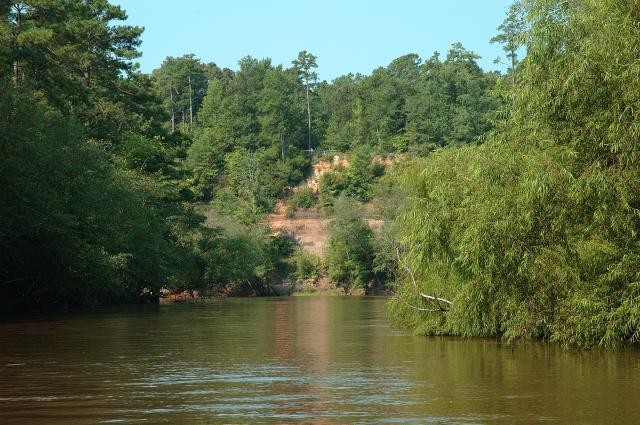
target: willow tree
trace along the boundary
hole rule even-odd
[[[398,259],[406,273],[390,306],[390,315],[396,320],[422,333],[515,338],[546,338],[574,346],[590,347],[637,343],[640,333],[640,162],[637,144],[640,134],[640,92],[628,88],[640,86],[640,63],[636,60],[640,45],[640,5],[616,0],[529,0],[522,2],[530,28],[526,35],[527,56],[520,67],[518,84],[510,90],[514,110],[481,147],[447,148],[416,165],[405,183],[412,188],[414,204],[404,219],[405,227]]]

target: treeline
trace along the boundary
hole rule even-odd
[[[192,134],[193,143],[188,152],[187,164],[193,174],[191,182],[197,198],[213,202],[221,212],[234,215],[244,221],[256,221],[264,213],[272,210],[278,197],[282,196],[287,188],[301,182],[310,167],[310,156],[304,152],[307,142],[307,125],[303,86],[300,81],[298,68],[285,69],[281,66],[273,66],[268,59],[259,60],[246,56],[239,63],[240,69],[226,78],[211,80],[197,118],[197,125]]]
[[[287,200],[287,216],[293,216],[297,208],[320,208],[335,219],[325,262],[298,249],[289,263],[292,278],[305,279],[324,274],[347,291],[388,286],[396,277],[390,226],[372,232],[355,212],[364,210],[357,204],[371,201],[375,197],[376,183],[385,171],[383,158],[390,154],[425,155],[443,146],[482,143],[482,136],[493,126],[502,98],[495,90],[501,77],[498,73],[483,71],[477,63],[478,56],[456,43],[442,60],[437,52],[425,62],[416,54],[405,55],[367,75],[347,75],[330,82],[316,80],[317,57],[303,50],[287,67],[272,64],[269,59],[241,58],[238,70],[221,69],[213,63],[203,63],[191,54],[168,59],[151,74],[168,116],[165,127],[172,134],[180,133],[191,141],[183,166],[189,174],[182,184],[194,201],[204,202],[208,212],[220,218],[229,216],[247,226],[262,221],[265,213],[272,211],[278,200]],[[350,166],[323,174],[317,194],[309,189],[292,190],[308,175],[312,161],[331,160],[337,153],[346,157]]]
[[[314,154],[347,152],[353,167],[325,176],[318,204],[329,211],[342,195],[368,202],[383,170],[370,161],[375,153],[406,152],[425,154],[440,146],[478,141],[491,124],[500,98],[492,92],[500,76],[480,70],[475,55],[456,43],[443,61],[437,54],[423,63],[417,55],[406,55],[367,76],[349,74],[330,83],[318,81],[316,56],[302,51],[289,68],[273,65],[269,59],[242,58],[237,72],[202,62],[191,54],[168,59],[149,76],[139,72],[133,62],[139,55],[141,28],[119,24],[127,18],[123,10],[106,2],[36,0],[0,2],[0,85],[2,89],[0,151],[0,287],[3,305],[86,305],[132,301],[144,293],[157,295],[159,288],[225,288],[243,283],[257,293],[268,293],[268,279],[289,272],[293,245],[257,223],[307,175]],[[205,224],[203,212],[217,216]],[[361,275],[371,280],[371,269]],[[232,260],[240,254],[246,261]]]
[[[496,112],[502,101],[494,90],[500,77],[498,73],[482,71],[476,61],[479,57],[456,43],[442,61],[437,53],[424,62],[415,54],[402,56],[386,67],[377,69],[370,75],[346,75],[331,82],[317,81],[315,56],[305,51],[292,61],[292,67],[274,66],[269,59],[242,58],[237,71],[222,70],[214,64],[204,64],[192,55],[167,59],[152,75],[170,118],[166,125],[173,132],[179,130],[193,140],[186,159],[187,167],[192,173],[189,182],[196,199],[210,201],[245,220],[254,220],[273,208],[275,201],[303,179],[310,166],[312,153],[352,153],[357,162],[366,156],[368,162],[376,154],[412,152],[423,155],[439,147],[478,142],[493,125]],[[351,193],[363,201],[372,195],[355,184]]]
[[[185,113],[185,92],[175,92],[174,115],[167,114],[167,105],[157,93],[158,81],[138,72],[132,62],[139,54],[141,28],[114,24],[127,18],[123,10],[107,1],[0,1],[0,201],[0,306],[73,306],[135,301],[142,295],[155,296],[161,288],[202,288],[244,282],[261,292],[272,273],[277,273],[292,247],[287,241],[272,237],[268,229],[235,227],[213,229],[203,226],[204,217],[194,211],[191,190],[185,182],[190,174],[183,162],[191,143],[187,136],[166,126],[167,120]],[[203,78],[195,72],[188,79],[202,90]],[[197,106],[199,92],[194,89],[190,101]]]
[[[386,67],[377,69],[367,76],[350,74],[338,78],[331,83],[322,83],[317,88],[318,104],[317,125],[322,148],[345,152],[367,145],[380,153],[415,151],[421,153],[452,144],[463,144],[475,141],[491,128],[493,116],[501,100],[492,91],[499,77],[498,73],[484,72],[477,63],[478,56],[456,43],[451,48],[443,61],[437,53],[424,62],[417,54],[410,54],[397,58]]]
[[[610,0],[528,0],[516,3],[502,29],[519,29],[503,39],[524,43],[527,55],[515,68],[511,86],[505,89],[506,106],[495,129],[485,137],[485,144],[442,149],[408,165],[403,184],[410,192],[408,208],[402,218],[399,234],[401,257],[399,264],[403,274],[389,308],[390,316],[398,323],[413,328],[417,333],[471,336],[500,336],[509,340],[517,338],[544,338],[570,346],[589,347],[638,343],[640,332],[640,263],[638,231],[640,224],[640,165],[638,151],[640,136],[640,63],[637,58],[640,45],[640,7],[637,2]],[[524,25],[513,25],[519,18]]]

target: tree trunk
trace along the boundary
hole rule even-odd
[[[18,61],[16,59],[13,64],[13,68],[14,74],[13,78],[14,86],[17,87],[18,87],[19,83],[19,74],[20,70]]]
[[[192,91],[192,85],[190,72],[188,76],[189,90],[189,98],[190,118],[190,130],[192,129],[193,123],[193,110]]]
[[[514,86],[516,83],[516,72],[515,68],[516,64],[516,52],[517,51],[513,50],[511,52],[511,62],[512,82]]]
[[[87,88],[91,87],[91,73],[90,68],[86,68],[84,72],[84,84],[85,88]]]
[[[311,114],[310,109],[309,88],[309,82],[307,79],[306,84],[306,99],[307,103],[308,121],[308,147],[310,154],[312,149],[311,142]]]
[[[18,58],[16,57],[13,63],[13,79],[15,87],[19,86],[20,72],[20,67]],[[14,9],[16,13],[16,23],[15,21],[16,29],[16,34],[19,34],[21,29],[21,23],[22,5],[14,5]],[[17,56],[17,51],[16,54]]]
[[[170,93],[171,113],[171,132],[174,133],[175,131],[175,108],[173,100],[173,92],[172,81],[171,79],[170,86]]]

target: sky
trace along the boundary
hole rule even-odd
[[[191,52],[204,62],[215,62],[218,66],[237,69],[237,61],[248,54],[256,58],[270,57],[273,63],[289,67],[299,51],[306,50],[317,56],[319,79],[330,81],[339,76],[350,73],[369,74],[375,68],[388,65],[393,59],[408,53],[416,53],[426,60],[435,50],[445,55],[451,44],[458,42],[483,57],[478,61],[485,70],[504,70],[504,66],[493,64],[494,59],[503,53],[500,46],[489,41],[504,18],[511,0],[298,0],[110,0],[126,9],[129,16],[127,24],[145,27],[141,49],[144,55],[138,60],[144,73],[159,67],[167,56],[181,56]]]

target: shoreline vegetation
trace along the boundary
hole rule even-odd
[[[286,66],[246,55],[234,70],[203,62],[192,54],[168,58],[149,75],[136,68],[143,28],[126,25],[126,11],[107,2],[41,0],[0,2],[0,242],[0,309],[63,309],[125,303],[159,301],[160,294],[177,299],[183,294],[275,296],[300,286],[298,295],[390,293],[387,314],[392,322],[420,334],[546,340],[577,348],[636,346],[640,341],[640,125],[640,7],[636,2],[612,0],[523,0],[514,2],[492,41],[503,46],[507,72],[485,72],[477,63],[478,56],[455,42],[447,53],[424,58],[408,53],[366,75],[346,74],[330,82],[318,80],[316,70],[323,60],[304,50]]]

